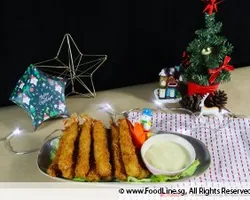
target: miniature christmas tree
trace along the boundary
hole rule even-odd
[[[196,94],[200,94],[211,93],[217,90],[219,84],[230,81],[230,71],[233,70],[233,66],[229,65],[231,58],[228,56],[232,53],[233,47],[227,40],[224,36],[218,35],[221,31],[222,27],[222,23],[215,20],[215,14],[214,10],[217,11],[217,4],[220,3],[215,0],[204,1],[208,4],[204,10],[205,14],[205,28],[195,31],[196,37],[188,46],[186,52],[184,52],[183,57],[182,66],[184,69],[183,77],[188,86],[188,95]]]

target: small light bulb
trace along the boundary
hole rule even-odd
[[[100,105],[100,110],[101,110],[110,114],[114,114],[115,112],[115,111],[112,106],[108,103],[104,103]]]
[[[162,105],[159,101],[155,100],[154,102],[157,106],[161,107]]]
[[[113,109],[112,108],[109,103],[106,103],[106,107],[109,109]]]
[[[111,106],[107,103],[103,103],[99,105],[99,108],[102,110],[106,110]]]
[[[21,130],[18,128],[16,128],[13,132],[14,135],[17,135],[21,133]]]

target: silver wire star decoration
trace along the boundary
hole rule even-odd
[[[55,57],[35,64],[34,65],[39,68],[43,71],[66,79],[68,80],[66,88],[71,85],[71,92],[66,95],[67,96],[74,94],[80,95],[84,97],[96,97],[96,91],[94,85],[93,79],[93,75],[101,66],[107,59],[107,55],[95,55],[83,54],[79,49],[70,34],[65,34],[61,43],[58,51]],[[76,84],[78,84],[86,89],[87,93],[76,92]],[[88,85],[82,80],[86,78],[90,80],[91,85],[89,89]],[[48,64],[54,61],[56,61],[58,65],[52,64]],[[67,50],[64,53],[63,50]],[[66,59],[65,61],[62,59]]]

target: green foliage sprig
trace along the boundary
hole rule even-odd
[[[196,37],[188,46],[187,49],[187,53],[190,59],[190,63],[188,67],[184,72],[184,77],[187,82],[191,81],[201,85],[209,85],[209,79],[210,75],[208,72],[209,69],[214,69],[220,67],[223,63],[225,57],[230,55],[233,51],[233,47],[227,40],[224,36],[217,35],[222,31],[222,22],[216,22],[215,17],[215,13],[210,15],[205,12],[205,28],[195,31]],[[230,81],[230,74],[228,71],[222,70],[217,78],[214,83],[222,83]],[[203,55],[202,50],[207,48],[211,49],[211,53],[207,55]]]

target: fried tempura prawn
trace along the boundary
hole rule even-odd
[[[96,166],[97,173],[102,177],[108,177],[112,176],[112,167],[110,163],[110,154],[108,148],[108,142],[106,129],[102,123],[101,121],[95,121],[93,125],[93,145],[94,155]]]
[[[129,127],[126,119],[120,119],[118,125],[110,121],[111,129],[111,133],[106,129],[101,121],[93,120],[89,116],[81,114],[79,118],[75,115],[73,115],[65,121],[65,129],[59,143],[58,149],[54,158],[50,166],[48,167],[47,172],[50,176],[57,177],[63,177],[67,179],[80,178],[90,182],[107,181],[111,181],[115,178],[122,181],[126,181],[127,177],[130,176],[140,179],[147,178],[150,174],[143,162],[141,158],[140,153],[136,148],[133,142]]]
[[[138,179],[143,179],[149,177],[150,173],[147,169],[141,168],[141,171],[138,177]]]
[[[58,162],[58,167],[61,172],[63,177],[68,179],[72,179],[74,176],[74,172],[73,165],[74,167],[73,155],[75,147],[75,143],[77,139],[78,135],[78,121],[76,116],[74,115],[72,115],[67,121],[67,123],[62,140],[62,146]]]
[[[139,163],[141,169],[140,176],[139,174],[138,179],[142,179],[147,178],[150,174],[149,170],[147,169],[143,161],[139,151],[136,152]]]
[[[100,177],[97,172],[96,169],[96,168],[94,165],[90,170],[86,177],[86,180],[89,182],[96,182],[100,181]]]
[[[75,176],[79,178],[86,178],[86,176],[90,169],[90,160],[91,142],[91,135],[92,123],[92,119],[89,117],[85,115],[82,115],[80,116],[83,120],[84,121],[80,131],[79,142],[78,147],[78,151],[77,162],[75,170]]]
[[[111,146],[112,158],[114,170],[114,175],[117,179],[122,180],[126,180],[127,178],[125,170],[124,165],[121,154],[120,146],[119,141],[120,136],[119,129],[115,124],[111,122],[111,141],[112,139]]]
[[[139,177],[141,172],[141,167],[139,164],[139,162],[136,154],[136,150],[134,145],[132,139],[129,129],[126,119],[123,119],[119,120],[120,142],[121,153],[126,172],[128,176],[137,177]]]

